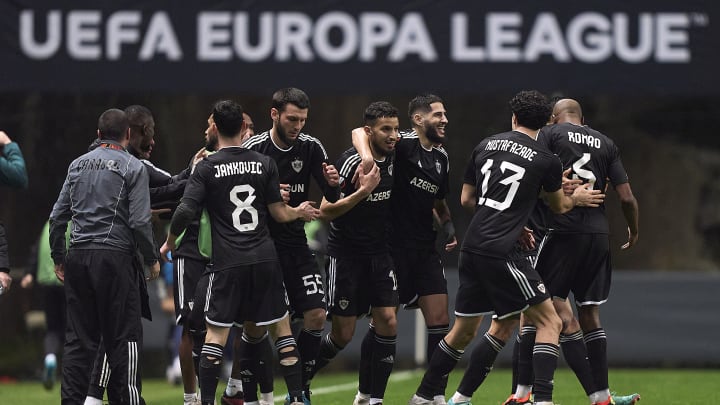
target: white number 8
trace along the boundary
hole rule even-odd
[[[252,205],[256,198],[254,195],[254,188],[249,185],[246,184],[242,185],[238,185],[232,188],[229,194],[230,200],[236,207],[232,214],[233,225],[239,232],[248,232],[254,230],[258,224],[258,212]],[[251,217],[251,221],[247,223],[241,223],[241,214],[243,211],[248,212]],[[239,193],[248,193],[248,197],[243,200],[238,197]]]

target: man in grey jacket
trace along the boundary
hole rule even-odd
[[[94,357],[101,337],[104,342],[111,373],[110,384],[118,388],[109,392],[111,403],[132,404],[144,403],[140,395],[141,387],[138,371],[142,332],[140,317],[141,305],[139,287],[139,275],[142,271],[135,258],[136,248],[142,255],[151,280],[157,278],[160,269],[150,221],[150,204],[147,173],[141,162],[126,151],[130,135],[127,115],[119,109],[109,109],[101,115],[98,122],[98,135],[102,142],[98,147],[76,159],[70,164],[65,182],[50,216],[50,244],[57,277],[65,283],[68,309],[68,329],[64,351],[62,391],[62,404],[82,404],[86,396]],[[69,249],[66,250],[65,232],[69,220],[73,220]]]

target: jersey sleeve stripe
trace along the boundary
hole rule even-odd
[[[361,160],[359,154],[356,153],[348,158],[343,164],[340,170],[340,177],[348,178],[354,167],[358,165]]]
[[[297,137],[301,140],[313,142],[317,144],[321,149],[323,153],[325,159],[328,159],[328,155],[324,147],[320,141],[316,138],[306,134],[302,133]]]

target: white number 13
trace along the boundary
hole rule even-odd
[[[481,187],[481,196],[478,200],[478,205],[485,205],[496,210],[503,211],[510,207],[517,192],[520,185],[519,180],[523,179],[526,169],[510,162],[504,161],[500,164],[500,171],[504,174],[508,169],[513,174],[501,180],[499,184],[509,185],[509,189],[505,198],[502,202],[497,201],[485,196],[488,190],[488,184],[491,172],[491,168],[493,163],[493,159],[488,159],[481,169],[483,175],[483,179]]]

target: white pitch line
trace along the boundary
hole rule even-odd
[[[327,394],[344,391],[356,390],[358,383],[353,381],[352,383],[348,383],[316,388],[311,389],[313,398],[319,395]],[[399,372],[393,373],[390,376],[389,381],[401,381],[411,379],[416,375],[417,371],[403,371]],[[280,398],[275,398],[274,403],[280,403],[285,401],[284,397]]]

